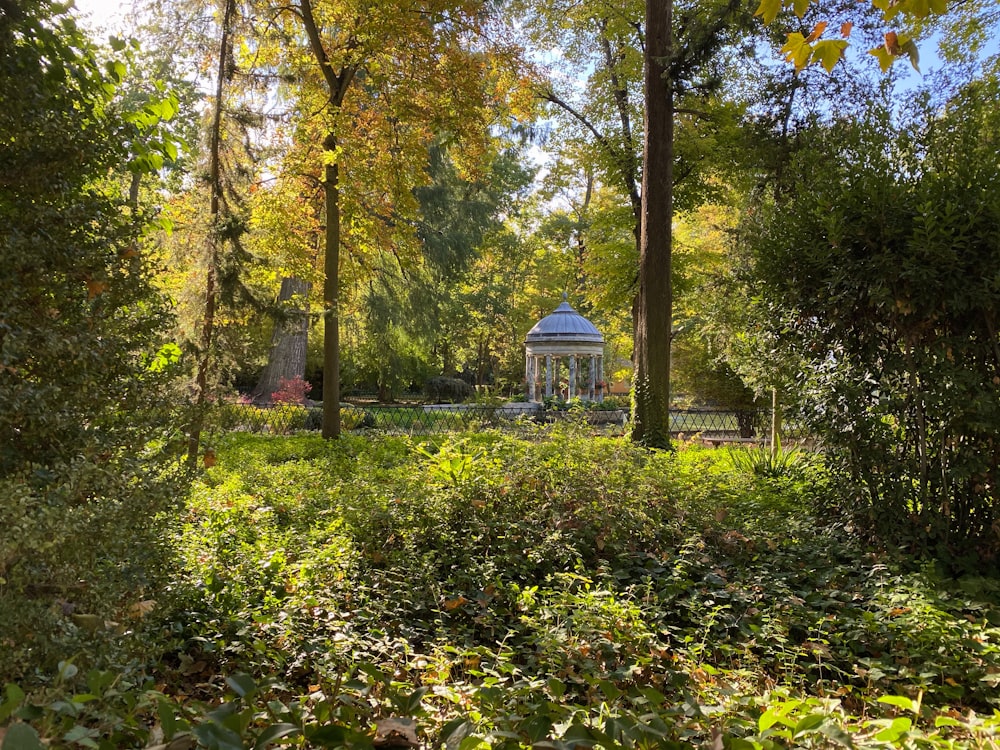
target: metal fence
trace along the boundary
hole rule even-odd
[[[579,408],[566,410],[545,410],[529,404],[513,404],[501,406],[482,404],[437,404],[341,404],[341,428],[347,431],[377,431],[400,434],[416,434],[494,429],[515,429],[564,420],[573,420],[590,425],[612,434],[623,432],[629,420],[628,409]],[[320,430],[322,426],[322,407],[287,404],[260,405],[229,403],[215,409],[210,420],[211,427],[219,430],[280,434]],[[766,435],[770,417],[768,410],[750,410],[738,411],[700,408],[675,409],[670,413],[671,429],[675,436],[696,436],[718,440],[763,440]]]

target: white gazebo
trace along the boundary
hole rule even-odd
[[[591,401],[603,399],[603,365],[604,337],[594,325],[570,306],[564,293],[562,302],[552,313],[541,320],[528,332],[525,339],[527,396],[531,402],[541,401],[543,397],[560,396],[570,399],[576,397]],[[562,389],[562,367],[564,359],[566,364],[565,390]]]

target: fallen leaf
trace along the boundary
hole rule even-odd
[[[88,295],[88,300],[92,300],[107,291],[110,287],[109,282],[93,279],[88,279],[86,283]]]
[[[134,618],[141,618],[148,614],[156,607],[156,600],[144,600],[131,605],[129,609],[129,615]]]

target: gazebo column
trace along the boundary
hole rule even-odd
[[[603,359],[603,355],[597,355],[597,371],[599,375],[599,380],[602,381],[604,380]],[[598,395],[598,401],[601,402],[603,401],[605,394],[606,388],[602,388]]]
[[[552,371],[552,356],[547,354],[545,357],[545,376],[546,380],[545,397],[552,397],[553,380]]]
[[[597,366],[596,368],[597,359],[596,355],[591,355],[590,358],[589,379],[588,388],[588,399],[592,401],[595,400],[596,394],[597,372]]]
[[[535,401],[536,391],[536,382],[535,372],[537,365],[536,359],[530,351],[526,357],[526,369],[525,374],[527,389],[526,395],[531,402]]]
[[[577,361],[576,355],[572,354],[569,357],[569,374],[567,395],[567,399],[572,399],[576,394]]]

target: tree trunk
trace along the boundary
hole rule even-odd
[[[308,320],[306,307],[310,286],[308,282],[292,277],[285,277],[282,281],[278,299],[279,303],[289,303],[282,305],[282,313],[275,321],[267,363],[253,392],[253,401],[258,402],[270,402],[272,394],[281,388],[281,380],[304,379],[308,339]]]
[[[192,468],[196,465],[208,399],[211,352],[214,340],[219,253],[217,228],[220,220],[222,183],[221,178],[221,136],[224,86],[231,56],[231,28],[236,10],[235,0],[226,0],[222,23],[215,95],[210,136],[209,170],[210,208],[210,223],[208,235],[208,254],[205,287],[205,308],[199,345],[198,363],[195,384],[195,410],[188,436],[187,464]]]
[[[324,315],[323,406],[322,436],[328,439],[340,437],[339,306],[340,209],[339,204],[339,167],[335,160],[326,165],[324,182],[326,223],[325,244],[323,309]],[[329,96],[327,103],[331,115],[338,113],[357,72],[357,67],[349,65],[337,70],[332,66],[325,49],[312,7],[312,0],[299,0],[300,15],[314,56],[327,85]],[[336,132],[330,131],[324,142],[324,151],[332,156],[336,155],[338,144]]]
[[[329,439],[338,438],[340,433],[339,314],[339,258],[340,236],[339,185],[338,165],[334,163],[326,166],[325,175],[326,241],[324,267],[325,276],[324,287],[324,331],[323,406],[322,437]],[[335,137],[332,133],[327,139],[326,150],[334,152],[337,146]]]
[[[634,442],[651,447],[666,448],[670,446],[669,380],[672,308],[671,274],[673,159],[673,88],[669,73],[672,53],[672,0],[646,0],[645,101],[645,128],[643,162],[642,213],[640,245],[639,292],[636,307],[634,409],[632,436]]]

